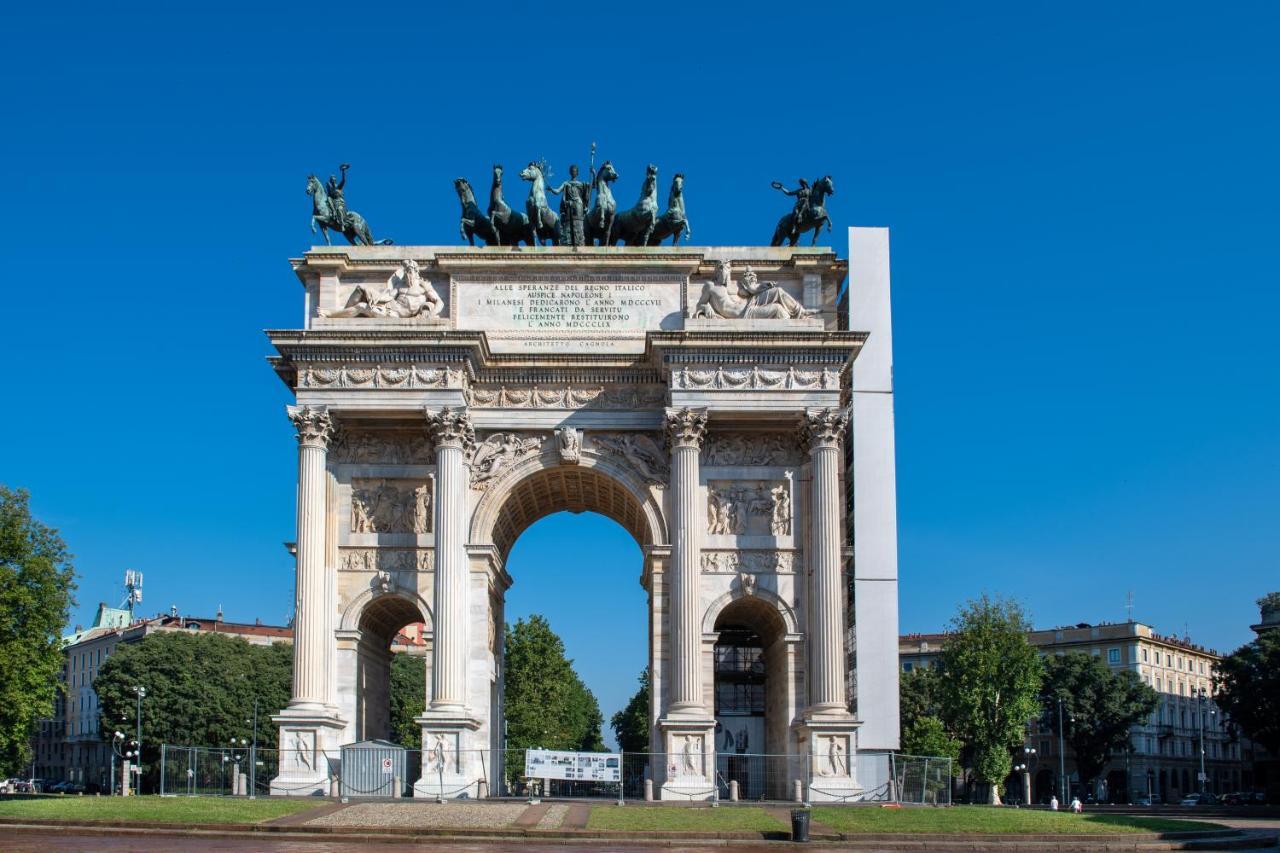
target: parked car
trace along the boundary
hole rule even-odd
[[[1152,797],[1142,795],[1135,798],[1132,804],[1138,806],[1149,806],[1153,805],[1153,801]]]
[[[1224,795],[1221,800],[1223,805],[1234,806],[1247,805],[1251,799],[1247,793],[1239,792],[1232,792]]]
[[[1204,793],[1192,793],[1184,796],[1180,802],[1181,806],[1209,806],[1218,804],[1218,798],[1211,793],[1206,792]]]

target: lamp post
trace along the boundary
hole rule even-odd
[[[1199,736],[1199,790],[1202,796],[1205,792],[1205,787],[1207,779],[1205,764],[1204,726],[1205,718],[1204,703],[1209,698],[1205,688],[1201,687],[1196,690]],[[1210,714],[1217,713],[1211,709]]]
[[[233,772],[233,795],[239,795],[241,792],[241,779],[240,768],[241,756],[237,750],[243,750],[247,747],[249,742],[243,738],[238,739],[234,737],[230,741],[232,750]]]
[[[111,787],[110,792],[113,797],[116,793],[116,759],[119,758],[123,759],[123,748],[124,734],[118,730],[113,733],[111,747],[112,751],[111,760]]]
[[[135,740],[137,755],[137,765],[135,771],[137,775],[137,793],[141,795],[141,754],[142,744],[141,723],[142,701],[146,695],[146,691],[145,687],[139,686],[134,686],[133,689],[137,698],[136,713],[136,736]]]
[[[1065,731],[1064,722],[1063,699],[1060,695],[1057,699],[1059,738],[1060,784],[1063,804],[1067,802],[1069,793],[1065,771]],[[1074,717],[1067,717],[1069,721],[1074,722]]]
[[[258,699],[255,695],[254,704],[252,728],[252,743],[250,751],[250,788],[248,793],[249,799],[256,799],[257,734],[258,703]]]
[[[1037,750],[1029,745],[1023,747],[1023,761],[1014,768],[1023,774],[1024,799],[1025,804],[1029,806],[1032,805],[1031,767],[1036,759]]]

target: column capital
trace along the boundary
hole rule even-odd
[[[707,409],[666,409],[665,426],[668,440],[673,449],[683,447],[700,448],[706,432],[707,422]]]
[[[807,452],[817,449],[828,448],[840,449],[843,435],[848,425],[848,418],[842,411],[828,408],[819,410],[806,411],[799,433],[802,448]]]
[[[297,406],[286,406],[287,415],[297,429],[297,439],[300,445],[327,448],[336,435],[337,428],[326,407]]]
[[[425,412],[430,434],[437,447],[450,447],[467,450],[475,444],[475,433],[466,409],[446,407],[437,412],[429,410]]]

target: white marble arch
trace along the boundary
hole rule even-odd
[[[784,775],[789,782],[812,783],[814,759],[855,749],[861,711],[883,692],[881,682],[856,681],[863,708],[850,707],[845,496],[877,471],[886,454],[875,446],[851,469],[844,442],[854,361],[869,336],[838,318],[837,299],[851,266],[826,247],[544,248],[537,252],[421,246],[316,247],[292,263],[305,292],[303,328],[270,330],[273,369],[296,397],[288,412],[298,435],[297,565],[294,680],[289,705],[273,718],[280,727],[281,767],[272,792],[323,794],[332,784],[324,758],[375,725],[359,673],[372,673],[397,625],[421,619],[432,624],[428,703],[421,722],[424,770],[414,795],[483,797],[500,774],[503,609],[509,549],[528,525],[555,511],[596,511],[619,522],[641,545],[650,619],[651,747],[669,758],[651,774],[658,797],[707,798],[715,786],[713,649],[718,627],[756,622],[782,676],[771,683],[770,739],[794,763]],[[709,529],[710,479],[775,480],[780,466],[792,473],[787,538]],[[382,287],[412,261],[446,299],[446,309],[430,328],[393,318],[322,317],[359,287]],[[804,307],[801,317],[762,320],[695,316],[700,296],[721,270],[744,272],[749,265]],[[430,481],[431,503],[383,504],[386,532],[352,539],[353,516],[345,496],[353,465]],[[864,582],[858,600],[856,660],[863,672],[893,671],[892,633],[877,613],[895,605],[896,586],[876,597]],[[826,773],[821,782],[831,798],[857,794],[852,772]],[[500,285],[511,294],[512,310],[481,310],[484,297]],[[771,515],[752,497],[717,503],[757,518]],[[703,443],[721,431],[734,435],[710,449]]]

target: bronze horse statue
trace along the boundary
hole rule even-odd
[[[810,202],[799,223],[795,223],[795,210],[789,212],[778,221],[770,246],[781,246],[785,240],[789,240],[789,246],[795,246],[801,234],[809,230],[814,230],[811,246],[816,244],[822,226],[825,222],[829,234],[831,230],[831,221],[823,205],[826,196],[835,194],[832,177],[827,175],[815,181],[810,191]]]
[[[597,201],[587,217],[586,228],[586,244],[605,246],[610,245],[610,238],[614,229],[617,206],[609,185],[619,177],[612,165],[611,161],[605,161],[592,179]]]
[[[453,182],[461,205],[460,234],[467,240],[471,246],[475,246],[475,237],[479,236],[488,245],[501,245],[501,237],[491,218],[480,212],[470,185],[466,178],[459,177]]]
[[[504,245],[518,246],[522,240],[531,243],[528,236],[529,222],[526,214],[512,210],[505,202],[502,192],[503,166],[496,163],[493,167],[493,176],[488,215],[499,236],[498,244]]]
[[[545,194],[546,182],[549,172],[545,161],[533,161],[520,174],[521,179],[531,182],[530,194],[526,202],[526,210],[529,221],[527,232],[530,245],[538,245],[540,240],[544,246],[548,240],[553,245],[559,245],[559,217],[548,205]]]
[[[393,242],[389,239],[374,241],[369,227],[364,218],[354,211],[347,210],[345,217],[339,217],[323,184],[313,173],[307,177],[306,193],[312,197],[313,205],[313,212],[311,216],[311,229],[314,235],[318,226],[324,237],[326,245],[332,245],[329,233],[330,229],[341,233],[351,245],[388,245]]]
[[[628,246],[644,246],[648,245],[658,219],[657,193],[656,189],[657,175],[657,167],[651,163],[647,167],[639,201],[635,207],[617,215],[609,242],[612,247],[623,241]]]
[[[673,238],[672,245],[678,245],[683,233],[692,238],[692,231],[686,215],[683,194],[684,175],[678,172],[673,179],[668,199],[668,209],[658,220],[648,242],[650,246],[660,245],[662,240],[669,236]]]

